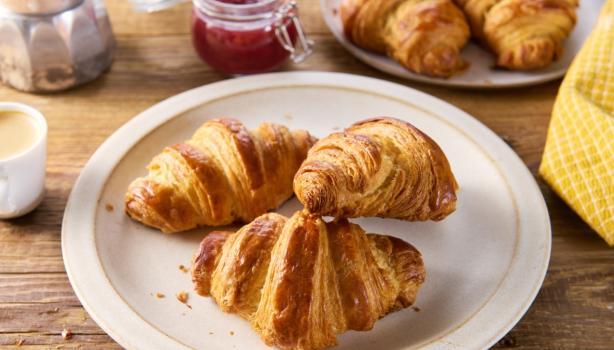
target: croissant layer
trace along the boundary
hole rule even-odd
[[[212,297],[224,311],[237,313],[248,320],[266,343],[285,349],[317,349],[336,345],[336,335],[349,330],[370,330],[377,320],[388,313],[411,305],[415,300],[417,292],[426,277],[420,253],[411,245],[399,239],[385,235],[367,234],[358,226],[343,219],[328,223],[305,211],[295,213],[289,220],[278,214],[262,215],[236,232],[214,232],[204,238],[193,260],[193,281],[198,294]],[[262,254],[254,254],[256,245]]]
[[[176,232],[188,230],[200,226],[217,226],[239,221],[248,222],[269,210],[277,207],[292,195],[292,178],[315,140],[306,131],[291,131],[281,125],[264,123],[251,132],[239,121],[232,119],[216,119],[204,123],[188,141],[165,148],[162,153],[154,157],[148,167],[149,175],[137,179],[130,184],[125,199],[125,211],[130,217],[147,225],[158,228],[164,232]]]
[[[294,178],[294,189],[298,199],[310,212],[324,216],[345,217],[376,216],[411,220],[441,220],[455,210],[457,184],[445,154],[433,140],[409,123],[391,118],[382,117],[363,121],[355,124],[343,132],[332,134],[316,143]]]
[[[341,16],[346,36],[358,46],[377,52],[386,53],[412,72],[439,77],[448,77],[465,68],[468,64],[460,58],[460,51],[469,39],[469,27],[462,12],[451,0],[344,0],[341,5]]]

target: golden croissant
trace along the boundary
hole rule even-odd
[[[578,0],[455,0],[465,13],[470,23],[473,35],[489,47],[496,54],[496,64],[501,67],[519,70],[527,70],[545,67],[562,55],[563,41],[568,37],[576,22],[576,8],[578,4]]]
[[[466,68],[467,64],[460,56],[460,51],[470,38],[469,26],[461,10],[450,0],[343,0],[340,9],[345,34],[350,41],[361,47],[375,52],[386,53],[412,72],[438,77],[448,77]]]
[[[410,306],[415,300],[418,291],[426,276],[420,253],[411,245],[397,238],[384,235],[367,234],[358,226],[344,219],[329,223],[305,211],[294,213],[290,219],[274,213],[262,215],[235,233],[215,231],[206,236],[193,260],[192,276],[196,291],[202,295],[212,297],[223,311],[237,314],[248,320],[266,343],[284,349],[318,349],[336,345],[336,335],[349,330],[370,330],[379,318],[393,311]]]
[[[412,220],[441,220],[455,210],[457,183],[444,153],[434,141],[409,123],[395,119],[382,117],[358,122],[341,133],[334,133],[320,140],[313,146],[294,179],[294,190],[300,202],[312,213],[324,216],[345,217],[374,216]]]
[[[188,141],[165,148],[163,152],[153,158],[148,167],[149,175],[137,179],[130,184],[125,199],[125,210],[130,217],[147,225],[158,228],[167,233],[188,230],[202,225],[213,226],[228,224],[237,221],[249,222],[259,215],[279,206],[292,195],[292,178],[306,156],[307,151],[316,140],[305,131],[289,131],[286,127],[270,123],[264,123],[254,130],[248,131],[241,122],[231,119],[216,119],[204,123]]]

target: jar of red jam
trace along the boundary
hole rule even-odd
[[[277,69],[289,58],[298,63],[311,53],[313,43],[308,40],[299,20],[296,3],[292,0],[193,0],[192,31],[192,39],[195,50],[206,63],[216,70],[233,75],[260,73]]]

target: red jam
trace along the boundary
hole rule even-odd
[[[195,7],[192,18],[192,38],[194,47],[199,55],[208,65],[217,70],[229,74],[249,74],[270,71],[276,69],[289,57],[289,53],[282,45],[276,36],[272,21],[262,20],[255,22],[231,22],[208,16]],[[296,43],[297,33],[296,28],[288,21],[286,25],[292,43]],[[232,4],[252,4],[263,0],[217,0],[221,2]]]

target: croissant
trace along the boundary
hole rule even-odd
[[[517,70],[529,70],[545,67],[562,55],[564,39],[568,37],[576,22],[576,8],[578,4],[578,0],[455,0],[465,13],[470,23],[473,35],[479,39],[491,49],[496,55],[496,64],[501,67]]]
[[[312,213],[325,216],[344,217],[374,216],[403,219],[411,221],[440,220],[444,218],[455,210],[457,184],[445,154],[433,140],[409,123],[391,118],[381,117],[358,122],[343,132],[332,134],[318,141],[309,152],[306,159],[294,178],[294,190],[299,201]]]
[[[210,226],[224,225],[237,221],[249,222],[259,215],[277,207],[292,196],[292,179],[315,139],[305,131],[290,131],[284,126],[264,122],[256,130],[248,131],[241,122],[231,119],[216,119],[204,123],[187,142],[164,148],[162,153],[154,157],[148,167],[149,175],[134,180],[130,185],[125,197],[125,211],[133,219],[168,233],[182,231],[205,225]]]
[[[460,51],[470,38],[469,27],[461,10],[450,0],[343,0],[340,9],[340,13],[346,37],[356,45],[375,52],[386,53],[412,72],[438,77],[448,77],[467,67],[467,63],[460,58]]]
[[[215,231],[205,237],[193,259],[192,276],[196,291],[203,296],[211,296],[223,311],[237,314],[248,320],[266,344],[286,349],[318,349],[336,345],[336,335],[349,330],[370,330],[378,319],[391,312],[414,304],[418,290],[426,278],[421,254],[411,245],[397,238],[383,235],[367,234],[358,226],[343,219],[329,223],[305,211],[298,211],[290,219],[274,213],[264,214],[235,233]]]

